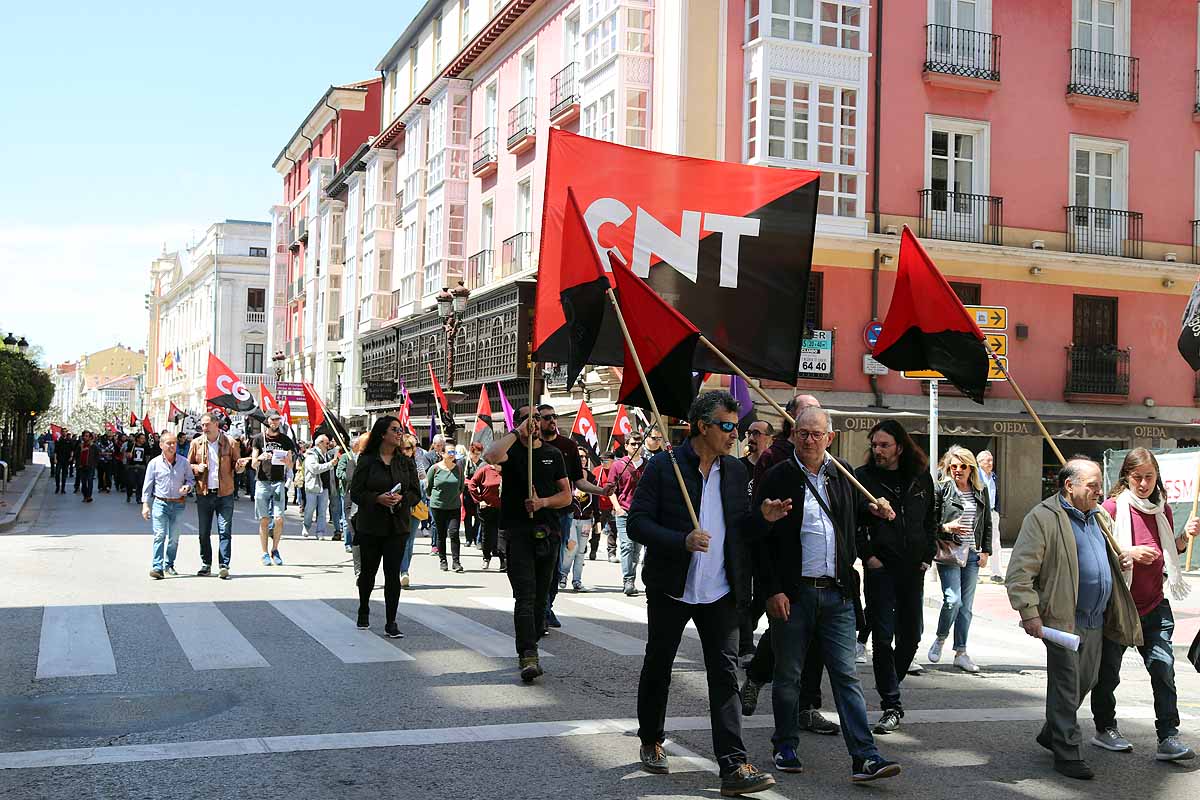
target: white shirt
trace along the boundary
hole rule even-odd
[[[219,489],[219,471],[220,459],[219,455],[220,445],[220,436],[216,440],[208,443],[207,476],[207,483],[210,490]]]
[[[724,561],[724,542],[726,533],[720,487],[720,462],[718,458],[713,463],[707,478],[702,477],[702,494],[698,513],[700,528],[711,535],[707,552],[693,552],[690,563],[682,602],[690,604],[708,604],[719,600],[731,591],[726,575]]]

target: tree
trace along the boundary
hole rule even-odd
[[[53,396],[53,386],[48,375],[29,357],[11,349],[2,349],[0,353],[0,457],[9,463],[15,471],[19,471],[30,454],[30,438],[36,416],[46,411],[50,406]]]

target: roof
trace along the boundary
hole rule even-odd
[[[425,4],[417,13],[380,61],[376,67],[376,71],[383,71],[400,53],[404,52],[417,37],[426,24],[434,17],[444,4],[444,0],[428,0]]]
[[[376,83],[382,83],[382,78],[375,78],[344,85],[331,85],[315,104],[288,140],[272,163],[274,168],[278,170],[280,162],[287,158],[286,153],[296,140],[302,135],[305,128],[313,118],[325,107],[336,107],[328,102],[338,92],[366,95],[369,85]]]
[[[126,375],[106,380],[102,377],[98,377],[98,383],[93,387],[99,390],[112,389],[132,389],[136,388],[137,380],[134,376]]]
[[[332,197],[336,195],[344,189],[349,177],[353,172],[365,170],[365,155],[371,148],[373,139],[369,138],[352,154],[324,187],[326,194]]]

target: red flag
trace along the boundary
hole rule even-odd
[[[571,439],[582,445],[591,453],[594,464],[599,462],[598,443],[598,435],[592,413],[585,400],[581,402],[571,433]]]
[[[431,364],[427,364],[432,382],[433,390],[440,406],[443,411],[449,411],[449,405],[447,400],[434,371]]]
[[[700,332],[689,320],[669,304],[628,268],[614,259],[610,259],[619,297],[620,307],[635,349],[660,412],[678,417],[686,417],[694,397],[692,386],[692,363]],[[649,404],[627,343],[625,353],[625,367],[618,402],[649,408]]]
[[[252,396],[235,372],[210,351],[207,370],[207,389],[206,398],[208,402],[215,406],[237,411],[250,411],[255,405]]]
[[[260,406],[264,412],[279,412],[280,407],[272,393],[266,387],[265,383],[259,383],[260,393]]]
[[[130,415],[129,426],[135,426],[138,424],[138,420],[135,414],[131,410]]]
[[[936,370],[975,402],[982,404],[989,370],[989,359],[981,330],[909,228],[905,225],[900,245],[896,283],[891,302],[873,353],[875,359],[895,370]]]
[[[478,433],[486,429],[490,430],[492,426],[492,420],[490,402],[486,386],[482,384],[477,409],[477,419],[474,428],[474,432]]]
[[[437,413],[442,431],[447,438],[453,437],[459,427],[456,423],[450,409],[449,403],[435,374],[431,364],[428,364],[433,390],[437,400],[439,408]]]
[[[172,400],[169,407],[168,421],[176,425],[180,419],[187,415],[177,407]]]
[[[104,422],[106,431],[116,434],[118,431],[115,425],[111,422]]]
[[[289,400],[285,398],[282,403],[279,410],[283,422],[290,426],[291,424],[291,413]]]
[[[418,435],[411,421],[411,409],[412,403],[411,398],[402,382],[402,393],[404,401],[398,410],[398,417],[404,429],[414,436]]]
[[[148,434],[152,434],[154,432],[152,424],[147,413],[144,417],[141,422],[142,427]],[[134,421],[136,425],[136,417],[134,417]]]
[[[50,427],[50,431],[52,435],[52,440],[57,441],[62,433],[62,427],[51,423]]]
[[[307,410],[308,422],[310,432],[315,432],[323,423],[325,419],[324,407],[312,385],[308,383],[302,383],[301,386],[304,397]]]
[[[628,435],[633,432],[632,422],[624,405],[620,405],[618,409],[613,425],[612,431],[607,449],[611,452],[613,440],[617,440],[623,443]]]

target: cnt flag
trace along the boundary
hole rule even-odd
[[[581,373],[597,342],[608,304],[607,295],[610,283],[589,234],[572,187],[567,187],[568,196],[562,232],[560,267],[559,305],[554,306],[556,313],[560,307],[567,331],[567,367],[566,386],[573,386]]]
[[[636,352],[661,413],[678,417],[686,417],[694,397],[692,390],[692,361],[701,333],[688,319],[666,302],[628,268],[613,260],[612,265],[622,313]],[[632,368],[635,359],[626,345],[625,367],[618,402],[649,408],[647,396],[636,369]]]
[[[1182,321],[1182,327],[1177,344],[1179,353],[1187,362],[1193,371],[1200,371],[1200,279],[1193,288],[1185,309]]]
[[[235,372],[210,351],[208,360],[206,401],[211,405],[235,411],[247,411],[255,406],[252,395]]]
[[[895,287],[883,327],[872,354],[880,363],[897,370],[936,370],[972,400],[982,405],[989,369],[989,358],[982,332],[910,229],[906,225],[902,233]]]
[[[588,452],[593,466],[599,463],[598,436],[592,412],[585,401],[581,401],[580,407],[577,413],[570,437],[578,444],[583,446]]]
[[[494,440],[493,422],[491,408],[486,386],[482,384],[477,409],[476,421],[471,441],[480,443],[487,447]]]

